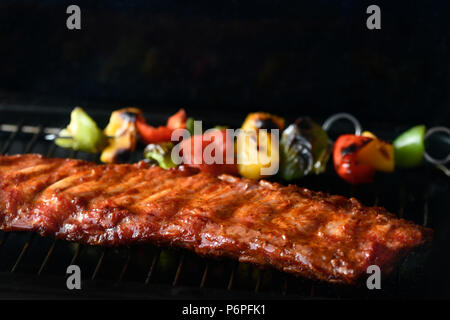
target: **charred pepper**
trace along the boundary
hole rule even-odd
[[[373,166],[360,162],[357,156],[360,150],[370,143],[373,139],[369,137],[353,135],[354,134],[347,134],[339,136],[335,143],[333,152],[334,164],[335,169],[339,176],[346,181],[352,184],[368,183],[373,181],[375,170]]]
[[[284,130],[280,142],[280,155],[281,161],[280,170],[280,174],[283,179],[289,181],[300,178],[312,173],[318,174],[324,171],[331,152],[331,145],[328,136],[321,126],[314,122],[308,117],[304,117],[298,119]]]

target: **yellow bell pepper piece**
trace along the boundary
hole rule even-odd
[[[103,163],[108,163],[125,162],[128,158],[132,151],[134,151],[137,143],[137,137],[136,118],[141,115],[141,110],[134,108],[127,108],[123,109],[117,110],[111,114],[110,121],[104,131],[105,135],[110,137],[108,146],[102,152],[100,159]]]
[[[241,128],[244,130],[272,129],[276,129],[283,130],[285,122],[283,118],[264,112],[256,112],[248,114]]]
[[[361,135],[367,137],[369,137],[373,139],[377,139],[377,138],[372,132],[368,131],[364,131]]]
[[[279,162],[279,150],[278,145],[271,141],[271,135],[267,133],[253,131],[253,133],[246,131],[248,132],[243,132],[238,136],[236,148],[237,150],[237,166],[239,174],[245,178],[254,179],[259,179],[276,174],[278,172]]]
[[[360,150],[358,152],[356,159],[360,163],[369,165],[378,171],[389,172],[394,172],[394,148],[392,144],[386,142],[379,139],[371,132],[366,131],[361,134],[364,136],[374,139],[370,142]]]

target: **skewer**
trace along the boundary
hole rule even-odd
[[[0,131],[13,133],[18,132],[33,134],[43,134],[46,141],[53,141],[57,139],[74,139],[72,136],[59,136],[62,129],[52,127],[40,128],[39,126],[35,126],[15,124],[0,124]],[[348,113],[338,113],[331,116],[324,121],[322,128],[327,132],[335,122],[342,120],[349,120],[354,125],[355,131],[355,135],[361,135],[363,129],[360,123],[356,117]],[[438,169],[448,176],[450,176],[450,170],[446,167],[444,165],[450,162],[450,154],[441,159],[432,158],[425,149],[424,159],[428,162],[432,164]],[[437,132],[445,133],[450,137],[450,130],[448,127],[440,126],[429,128],[425,135],[425,140]],[[113,139],[113,136],[107,136],[108,139]]]
[[[352,115],[348,113],[338,113],[331,116],[325,120],[322,126],[322,127],[324,131],[328,131],[331,126],[337,121],[343,119],[349,120],[354,125],[355,129],[355,135],[361,135],[362,131],[362,127],[360,123],[357,118]]]
[[[354,125],[355,131],[354,135],[361,135],[363,130],[361,125],[357,118],[352,115],[348,113],[338,113],[331,116],[324,121],[322,127],[325,131],[329,131],[329,130],[334,123],[341,120],[349,120]],[[450,169],[446,168],[444,165],[450,162],[450,154],[443,158],[437,159],[429,155],[425,149],[424,154],[424,159],[428,162],[432,164],[438,169],[445,173],[448,176],[450,176]],[[436,133],[446,133],[450,138],[450,128],[443,126],[437,126],[435,127],[429,128],[426,132],[424,137],[425,141],[432,135]]]
[[[434,158],[428,154],[426,150],[425,149],[424,156],[425,160],[434,165],[435,165],[435,167],[443,172],[448,176],[450,176],[450,170],[446,167],[444,165],[450,162],[450,154],[443,158],[439,159]],[[446,127],[442,126],[437,126],[439,127],[435,127],[428,129],[425,135],[425,140],[435,133],[439,132],[447,134],[448,137],[450,137],[450,129]]]

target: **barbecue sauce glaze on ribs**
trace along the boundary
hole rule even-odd
[[[367,276],[366,268],[375,263],[386,274],[412,249],[431,240],[432,230],[395,217],[379,207],[364,207],[357,200],[315,192],[292,185],[285,186],[265,181],[258,182],[225,175],[219,177],[182,168],[166,170],[145,163],[102,165],[71,159],[51,159],[36,155],[0,156],[0,229],[7,231],[34,231],[42,235],[94,245],[114,246],[148,242],[190,249],[201,255],[212,257],[228,257],[262,266],[271,266],[283,271],[313,279],[352,284]]]

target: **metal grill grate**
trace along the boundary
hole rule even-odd
[[[291,276],[271,269],[261,270],[249,265],[232,261],[215,261],[201,258],[190,252],[159,248],[150,245],[120,248],[105,248],[88,246],[41,237],[33,233],[9,233],[1,232],[0,243],[0,273],[35,274],[44,279],[53,275],[63,280],[66,267],[71,264],[79,264],[83,272],[83,278],[90,279],[94,290],[100,285],[115,289],[120,284],[124,292],[133,292],[134,288],[130,284],[141,284],[146,288],[142,295],[164,292],[170,296],[177,295],[188,297],[200,294],[210,298],[211,294],[225,297],[239,293],[245,297],[256,295],[262,297],[325,297],[330,298],[394,296],[404,295],[406,287],[409,294],[422,296],[426,278],[420,279],[418,272],[414,281],[403,285],[406,277],[403,272],[404,265],[397,269],[396,274],[388,279],[381,292],[370,292],[362,288],[353,288],[317,283]],[[314,189],[357,197],[367,205],[383,205],[400,216],[428,226],[432,221],[432,213],[429,209],[429,170],[425,169],[423,180],[428,182],[418,192],[412,193],[408,184],[412,180],[408,173],[396,174],[395,178],[384,176],[372,185],[355,188],[342,183],[332,172],[323,176],[305,179],[305,186]],[[49,157],[68,157],[96,161],[96,156],[64,150],[43,139],[46,129],[44,125],[38,124],[34,127],[27,123],[27,130],[23,130],[25,119],[16,123],[15,130],[7,133],[0,130],[0,149],[2,154],[39,152]],[[60,290],[65,291],[65,281],[59,281]],[[140,156],[138,152],[131,158],[136,161]],[[395,183],[385,190],[386,183]],[[173,288],[184,288],[175,292]]]

